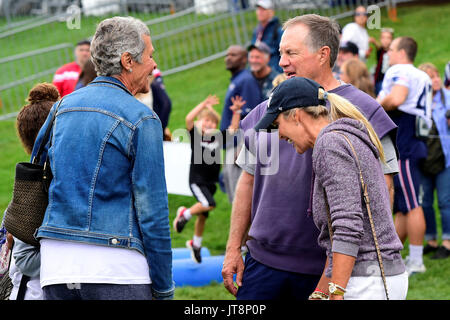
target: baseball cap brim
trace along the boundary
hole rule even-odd
[[[271,54],[270,49],[267,45],[262,42],[258,44],[252,44],[247,47],[247,51],[249,52],[254,49],[256,49],[266,54]]]
[[[254,127],[255,131],[274,129],[278,127],[272,123],[277,119],[279,114],[290,109],[316,106],[321,105],[326,105],[326,101],[323,99],[319,99],[319,89],[323,89],[323,87],[313,80],[301,77],[294,77],[284,81],[273,89],[267,102],[267,107],[263,116]]]
[[[251,50],[256,48],[257,49],[259,48],[254,44],[250,44],[247,48],[248,53],[250,50],[251,52]]]
[[[264,115],[258,122],[254,127],[254,130],[258,132],[258,131],[263,130],[273,130],[278,129],[277,127],[273,125],[274,122],[277,118],[280,113],[272,113],[266,112]]]

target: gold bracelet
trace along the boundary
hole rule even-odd
[[[309,297],[309,299],[313,299],[328,300],[329,298],[329,296],[321,291],[314,291]]]
[[[341,286],[336,284],[332,282],[329,282],[329,291],[330,295],[339,295],[343,296],[345,294],[346,290],[346,289]]]

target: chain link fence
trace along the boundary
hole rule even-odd
[[[56,69],[74,59],[73,52],[74,46],[79,40],[92,37],[99,22],[105,18],[117,15],[127,15],[139,18],[149,26],[153,44],[156,49],[155,58],[164,75],[176,73],[216,59],[224,56],[227,48],[232,44],[246,45],[250,43],[252,32],[257,24],[255,13],[255,0],[116,0],[46,1],[24,0],[0,0],[0,47],[5,49],[0,51],[0,120],[15,116],[17,112],[25,103],[28,92],[35,83],[46,81],[51,82]],[[276,14],[282,22],[292,17],[307,13],[315,13],[340,19],[351,15],[357,5],[367,6],[375,4],[382,7],[395,5],[395,1],[325,0],[306,0],[300,1],[274,0]]]

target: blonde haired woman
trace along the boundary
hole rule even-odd
[[[384,179],[380,161],[384,161],[383,150],[379,139],[370,124],[356,107],[340,96],[327,92],[315,82],[306,78],[296,77],[285,81],[275,88],[265,114],[255,127],[256,130],[278,127],[280,138],[292,143],[298,153],[303,153],[309,149],[313,148],[313,219],[320,232],[318,242],[326,250],[328,259],[322,277],[310,299],[387,299],[406,299],[408,284],[408,278],[400,252],[403,246],[396,233],[391,214],[389,195]],[[330,109],[325,106],[329,101]]]
[[[373,80],[369,72],[365,63],[358,59],[349,59],[342,64],[341,69],[341,80],[347,83],[351,84],[364,92],[375,98],[375,89],[374,85]]]

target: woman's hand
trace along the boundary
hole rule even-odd
[[[316,288],[316,290],[309,296],[308,300],[329,300],[329,295],[323,291]]]
[[[322,297],[324,297],[328,298],[329,294],[328,285],[328,283],[332,280],[326,276],[326,270],[328,269],[329,263],[329,258],[327,257],[325,265],[323,270],[322,275],[314,291],[310,296],[309,300],[323,300]]]
[[[329,298],[329,300],[344,300],[344,296],[340,295],[330,295]]]

